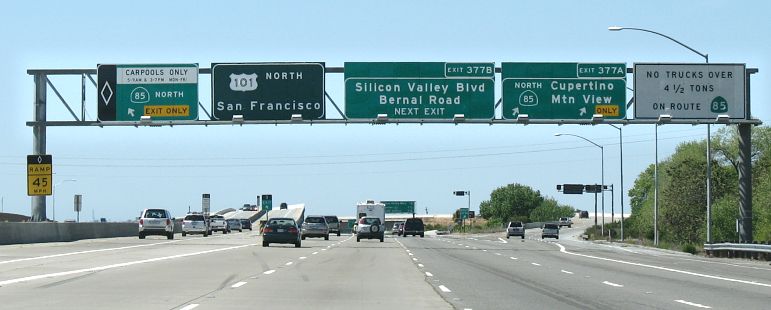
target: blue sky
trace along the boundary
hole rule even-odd
[[[8,3],[0,13],[0,51],[3,118],[0,122],[0,192],[6,212],[30,214],[30,200],[26,193],[24,157],[32,151],[32,130],[24,124],[32,119],[34,86],[27,68],[95,68],[97,63],[199,63],[203,69],[213,62],[322,61],[332,68],[348,61],[422,61],[525,62],[624,62],[631,67],[634,62],[703,62],[701,57],[663,38],[637,31],[608,32],[609,25],[649,28],[669,35],[708,55],[713,63],[744,63],[761,71],[752,78],[753,116],[771,122],[771,111],[767,104],[771,25],[766,15],[771,5],[763,1],[366,1],[141,1],[119,2],[89,1],[27,1]],[[466,198],[451,196],[453,190],[471,190],[472,210],[497,187],[516,182],[532,186],[544,194],[581,209],[593,208],[592,196],[562,195],[555,190],[555,184],[600,182],[600,151],[580,139],[553,136],[558,132],[578,134],[605,146],[605,182],[619,184],[618,131],[609,126],[503,125],[387,125],[296,125],[288,126],[183,126],[159,128],[49,127],[47,151],[54,156],[55,180],[77,179],[57,187],[57,220],[74,218],[72,195],[84,194],[83,219],[105,217],[115,221],[133,218],[144,207],[166,207],[178,215],[201,206],[201,193],[212,193],[212,208],[238,207],[265,193],[274,194],[274,202],[305,203],[311,212],[353,216],[355,203],[366,199],[389,200],[416,200],[421,211],[446,214],[467,204]],[[653,125],[624,126],[624,180],[627,190],[641,170],[654,161]],[[659,128],[660,159],[667,157],[680,142],[706,138],[706,126],[668,125]],[[55,77],[51,79],[69,103],[80,105],[80,77]],[[342,108],[344,104],[343,74],[327,74],[327,91]],[[48,120],[70,120],[69,114],[49,88]],[[199,96],[206,107],[210,106],[209,76],[200,75]],[[96,117],[96,91],[88,84],[86,108],[90,120]],[[500,76],[496,76],[496,99],[500,97]],[[49,196],[47,216],[51,217],[51,200]],[[618,193],[615,202],[617,214],[620,201]]]

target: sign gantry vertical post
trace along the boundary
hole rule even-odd
[[[42,155],[46,154],[46,127],[44,124],[46,121],[46,110],[47,92],[46,75],[42,73],[37,73],[34,75],[35,87],[35,93],[34,112],[36,125],[33,126],[33,155]],[[31,196],[32,201],[31,220],[36,223],[47,220],[46,211],[46,196]]]

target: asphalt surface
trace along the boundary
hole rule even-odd
[[[526,239],[506,238],[501,234],[460,235],[415,237],[387,237],[382,244],[377,240],[357,241],[349,235],[331,236],[328,242],[320,238],[304,239],[302,248],[285,245],[260,246],[261,238],[254,232],[217,234],[205,238],[199,235],[169,240],[160,237],[99,239],[65,243],[0,246],[0,293],[3,309],[247,309],[267,307],[283,309],[390,309],[407,307],[414,309],[704,309],[767,309],[771,299],[771,266],[763,262],[702,258],[685,254],[630,246],[579,241],[580,227],[562,229],[560,240],[541,241],[539,228],[528,230]]]

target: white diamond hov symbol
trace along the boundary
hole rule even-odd
[[[106,82],[100,93],[102,98],[104,101],[105,105],[109,105],[109,102],[111,98],[113,95],[113,90],[111,89],[110,84]]]

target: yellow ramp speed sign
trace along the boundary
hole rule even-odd
[[[27,170],[28,182],[27,186],[28,190],[28,196],[43,196],[52,195],[52,155],[27,155]]]

